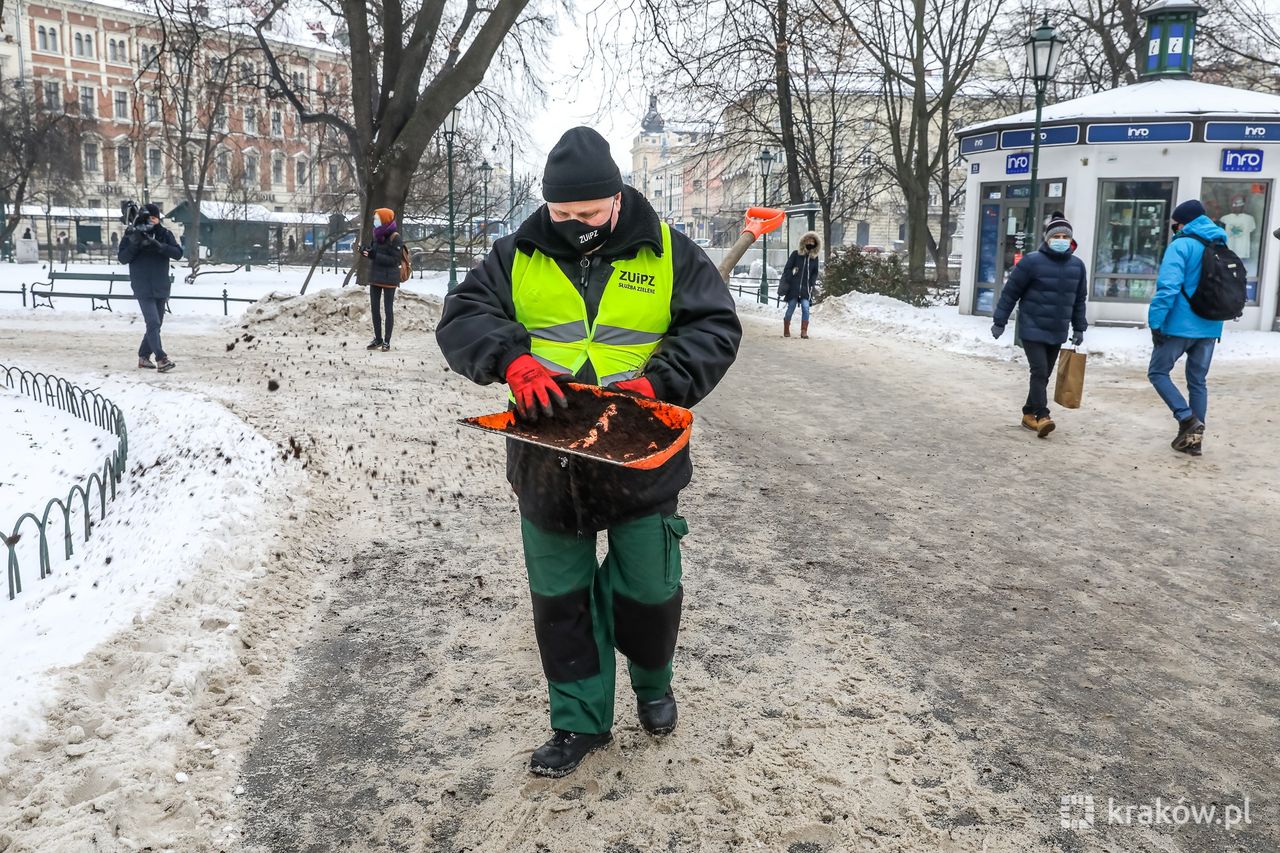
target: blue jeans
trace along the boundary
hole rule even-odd
[[[785,321],[790,322],[793,316],[797,303],[800,305],[802,313],[802,322],[809,323],[810,315],[810,300],[806,299],[797,299],[793,298],[787,300],[787,310],[784,317]]]
[[[1208,392],[1206,381],[1217,339],[1203,338],[1167,337],[1153,349],[1147,377],[1172,412],[1175,419],[1181,421],[1193,415],[1202,422],[1206,421]],[[1185,373],[1190,400],[1190,406],[1169,375],[1177,361],[1185,354],[1187,358]]]
[[[168,358],[161,345],[160,332],[165,311],[166,300],[150,298],[138,297],[137,299],[145,324],[145,333],[138,354],[140,359],[147,359],[154,354],[157,358],[162,360]]]

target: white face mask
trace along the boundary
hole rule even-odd
[[[380,227],[382,223],[379,216],[375,214],[372,218],[372,223],[374,228]]]

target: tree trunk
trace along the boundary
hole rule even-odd
[[[789,26],[789,0],[777,0],[775,24],[775,79],[782,147],[786,157],[788,199],[791,204],[798,204],[804,200],[800,173],[800,166],[795,135],[790,73],[788,32]]]
[[[388,163],[384,162],[369,172],[364,188],[363,214],[359,228],[358,245],[371,245],[374,239],[372,221],[374,209],[387,208],[394,212],[398,221],[402,220],[405,214],[404,207],[409,191],[410,182],[415,170],[413,166],[402,163]],[[363,286],[368,283],[368,263],[357,263],[358,282]]]

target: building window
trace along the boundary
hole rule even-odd
[[[1169,234],[1168,220],[1173,206],[1174,183],[1170,181],[1105,181],[1100,181],[1093,287],[1093,298],[1148,302],[1154,293],[1157,275]]]
[[[1270,181],[1231,179],[1205,179],[1202,183],[1200,198],[1209,217],[1222,225],[1227,234],[1227,245],[1244,263],[1246,274],[1246,294],[1249,304],[1258,304],[1258,282],[1265,245],[1262,236],[1270,231],[1265,215],[1270,205],[1269,196]]]
[[[160,102],[158,97],[153,95],[146,96],[146,108],[147,120],[150,122],[160,122]]]
[[[156,147],[148,148],[148,159],[147,168],[148,176],[152,179],[159,179],[162,175],[162,154],[160,149]]]
[[[248,105],[244,107],[243,116],[243,132],[250,135],[257,135],[258,129],[258,119],[256,106],[252,105]]]
[[[295,189],[302,189],[307,183],[308,165],[306,159],[298,159],[295,163]]]
[[[117,180],[132,179],[132,150],[128,144],[117,146],[116,154]]]
[[[329,163],[327,167],[328,181],[330,187],[336,186],[339,181],[339,171],[336,163]]]
[[[158,61],[158,56],[159,48],[155,45],[145,45],[140,48],[139,63],[142,69],[154,69]]]
[[[244,160],[244,174],[245,182],[250,185],[257,185],[259,181],[258,169],[259,159],[256,154],[246,154]]]
[[[125,41],[112,38],[108,40],[108,61],[122,64],[127,62],[127,44]]]
[[[218,152],[216,160],[215,171],[215,175],[217,183],[226,184],[230,182],[230,155],[228,151],[223,150]]]
[[[83,168],[86,173],[96,173],[100,171],[99,156],[99,149],[97,143],[84,143],[83,148]]]
[[[46,52],[56,52],[56,30],[52,28],[46,28],[43,24],[37,27],[37,49]],[[52,42],[53,47],[50,46]]]
[[[271,113],[271,135],[278,138],[283,136],[283,113],[279,110],[273,110]]]
[[[96,117],[96,92],[93,87],[85,86],[81,86],[79,103],[81,115],[87,118],[92,118]]]
[[[94,56],[93,35],[81,34],[77,33],[74,37],[74,53],[76,57],[93,58]]]
[[[868,167],[874,165],[874,156],[868,151],[862,151],[857,157],[857,164],[861,166]]]
[[[228,120],[225,106],[219,105],[215,111],[213,118],[213,130],[225,133],[228,129]]]
[[[129,96],[127,92],[121,91],[116,91],[113,98],[114,110],[114,117],[119,120],[128,120],[130,116],[129,109]]]
[[[58,82],[46,81],[43,85],[43,99],[45,109],[51,111],[58,111],[62,109],[61,95],[62,91],[62,85]]]
[[[278,154],[273,157],[272,164],[272,183],[278,185],[284,184],[284,157]]]

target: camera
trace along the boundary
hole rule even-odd
[[[124,230],[126,235],[138,233],[146,234],[152,231],[153,227],[145,213],[141,209],[137,202],[131,199],[127,199],[120,202],[121,222],[126,226]]]

